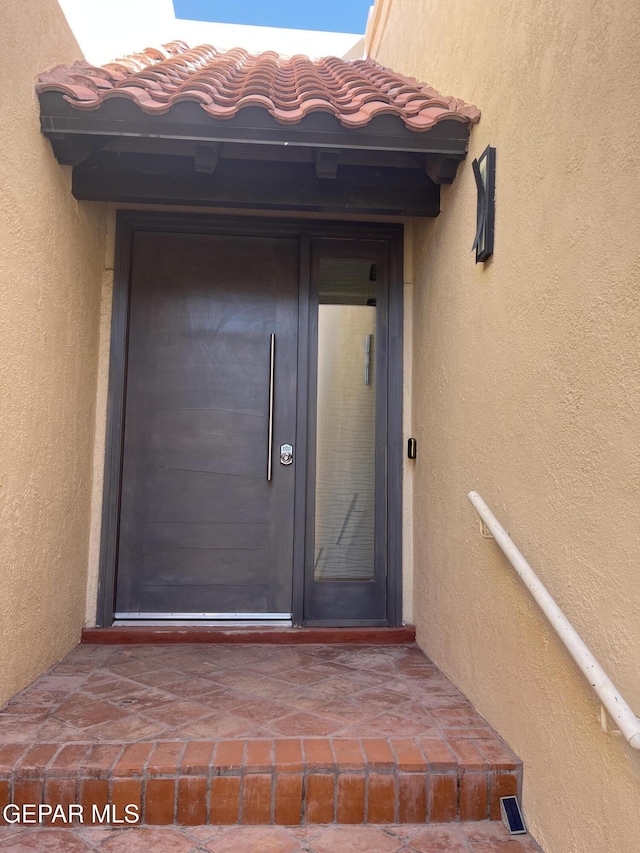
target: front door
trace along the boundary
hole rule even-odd
[[[401,230],[379,225],[281,222],[135,213],[120,214],[112,323],[112,346],[99,622],[154,620],[250,621],[314,626],[395,625],[400,623],[402,433],[401,429],[402,291],[398,247]]]
[[[134,234],[132,252],[115,618],[187,618],[290,619],[292,612],[292,567],[295,474],[298,320],[299,244],[297,238],[211,235],[139,231]]]

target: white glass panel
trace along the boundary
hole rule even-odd
[[[375,343],[376,321],[375,292],[375,266],[368,262],[328,259],[322,269],[318,323],[318,364],[316,458],[315,581],[373,581],[374,568],[375,472]]]

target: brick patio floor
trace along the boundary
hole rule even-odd
[[[368,827],[319,826],[309,827],[220,827],[105,829],[94,828],[60,829],[28,829],[0,828],[0,849],[6,853],[87,853],[94,850],[103,853],[443,853],[534,853],[541,850],[530,836],[509,837],[501,824],[485,822],[456,825],[415,825]]]
[[[211,645],[114,647],[81,645],[0,709],[0,743],[67,742],[102,743],[231,738],[318,737],[417,737],[451,742],[469,738],[490,751],[504,750],[503,743],[467,700],[415,645],[378,647],[330,646],[237,646]]]
[[[95,804],[139,803],[143,823],[152,825],[253,824],[405,824],[446,821],[499,819],[499,797],[520,792],[522,765],[470,703],[413,644],[392,646],[316,645],[199,645],[81,646],[0,709],[0,802],[49,802]]]

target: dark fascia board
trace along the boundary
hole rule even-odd
[[[189,205],[259,209],[408,216],[437,216],[440,210],[440,187],[419,172],[403,169],[371,170],[364,167],[342,167],[334,179],[318,179],[314,163],[270,163],[267,168],[260,162],[223,160],[212,173],[197,171],[193,162],[186,158],[175,157],[163,159],[157,156],[147,158],[149,168],[143,169],[138,161],[145,160],[144,155],[98,155],[73,169],[72,192],[77,200],[123,203]]]
[[[250,107],[240,110],[234,118],[226,120],[212,119],[196,102],[179,102],[165,115],[148,115],[134,101],[113,98],[104,102],[97,110],[81,111],[73,107],[60,92],[45,92],[40,95],[42,132],[54,141],[74,136],[143,137],[220,142],[234,142],[331,148],[372,149],[382,151],[401,151],[440,154],[462,160],[466,154],[470,127],[463,121],[443,120],[428,130],[420,132],[409,130],[398,116],[384,115],[373,118],[366,126],[359,128],[344,128],[335,116],[322,112],[311,113],[298,124],[288,126],[279,123],[262,108]]]
[[[297,237],[305,233],[313,238],[340,239],[345,237],[361,240],[394,240],[401,241],[405,226],[396,222],[337,221],[333,219],[305,218],[301,217],[269,218],[213,213],[125,209],[117,211],[117,226],[129,232],[140,230],[166,231],[172,233],[211,233],[232,235]]]

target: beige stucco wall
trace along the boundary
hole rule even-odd
[[[480,537],[478,519],[465,496],[472,488],[481,492],[634,708],[640,713],[639,649],[640,645],[640,298],[640,62],[640,20],[635,0],[515,3],[510,0],[378,0],[369,49],[376,60],[481,107],[483,118],[471,135],[470,154],[453,186],[443,192],[443,212],[436,221],[414,224],[413,428],[419,442],[414,478],[414,612],[419,642],[525,760],[524,806],[531,828],[548,853],[635,853],[640,847],[640,755],[599,727],[597,703],[579,671],[493,543]],[[496,240],[494,259],[476,267],[471,249],[475,227],[475,188],[469,161],[489,144],[497,147]]]
[[[0,181],[0,333],[0,562],[2,583],[0,605],[0,704],[77,644],[84,619],[97,358],[97,338],[104,240],[104,216],[100,206],[76,203],[70,192],[70,169],[59,166],[39,128],[39,109],[34,87],[37,74],[58,64],[72,62],[82,55],[55,0],[24,0],[20,3],[3,1],[1,5],[3,34],[0,58],[0,89],[2,101]]]

